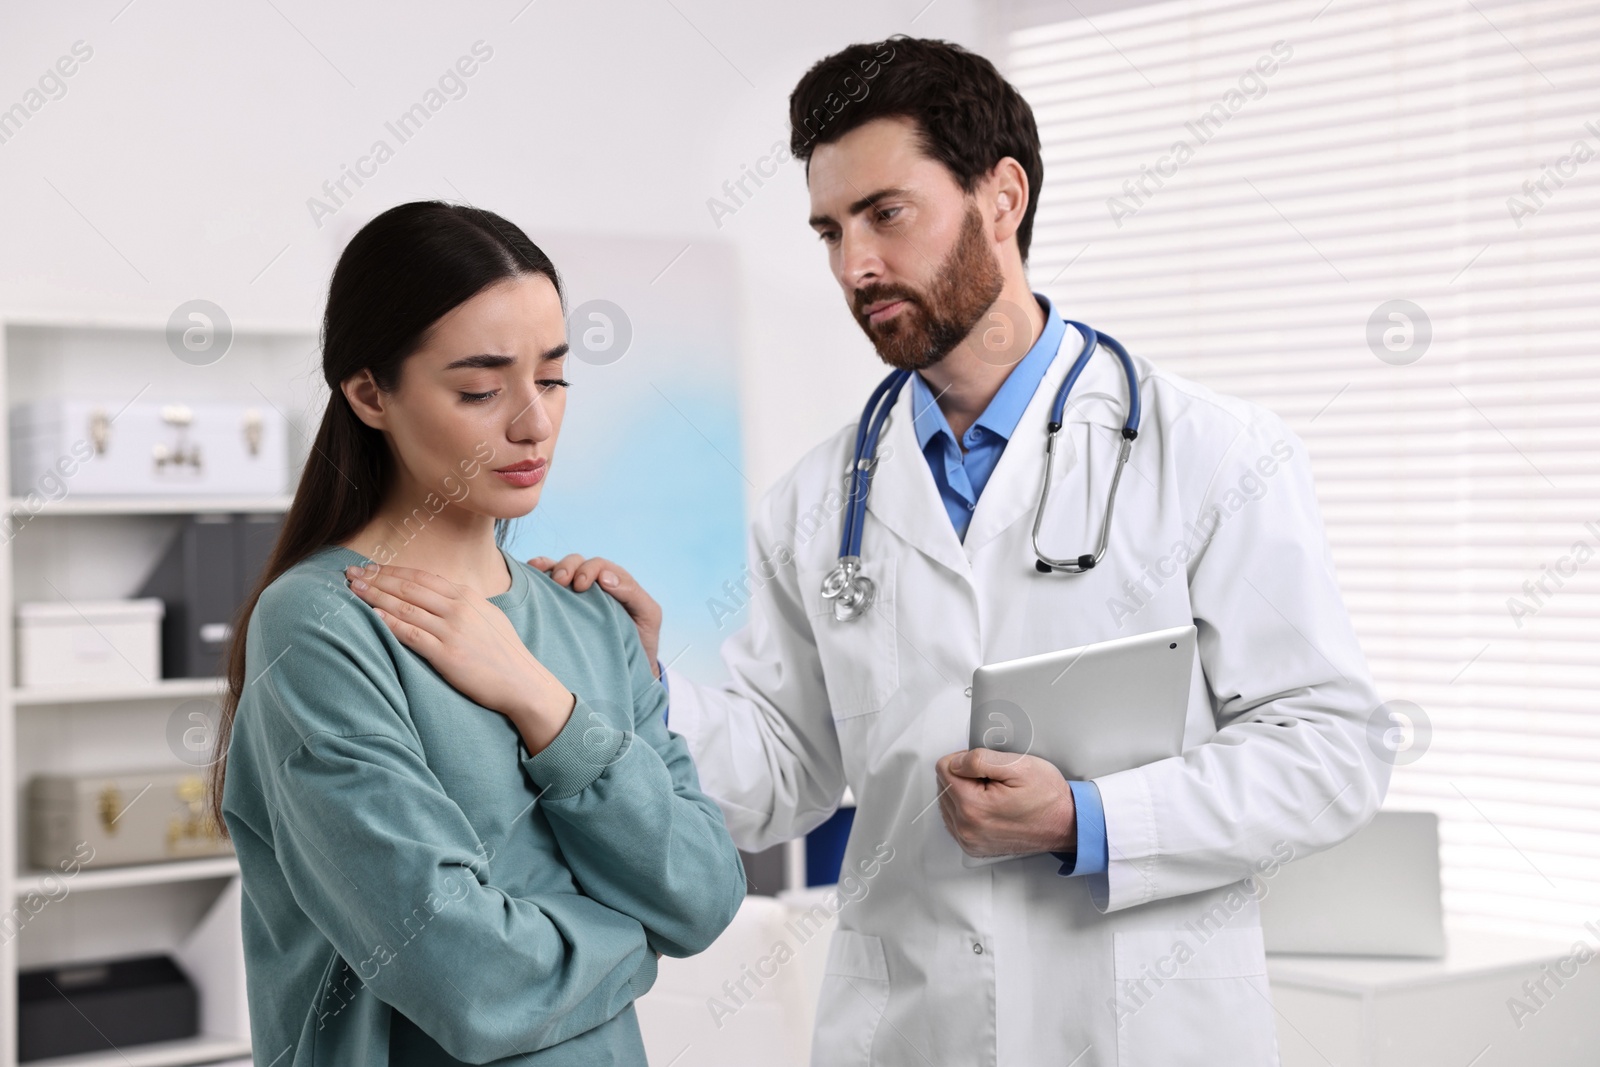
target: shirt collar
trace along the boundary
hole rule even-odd
[[[1013,368],[974,425],[981,425],[1002,439],[1009,440],[1059,348],[1067,327],[1048,296],[1033,293],[1044,314],[1044,327],[1030,350]],[[919,373],[912,373],[913,424],[920,448],[924,449],[932,438],[942,431],[954,440],[954,435],[929,386]]]

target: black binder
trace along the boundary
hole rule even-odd
[[[265,566],[284,519],[279,513],[205,513],[186,516],[180,531],[135,596],[160,598],[166,604],[162,627],[163,678],[216,677],[224,672],[234,616]]]

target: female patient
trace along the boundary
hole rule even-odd
[[[548,474],[566,402],[563,296],[555,266],[517,227],[488,212],[433,202],[396,206],[359,231],[340,258],[331,282],[323,333],[323,374],[333,392],[272,558],[235,630],[210,803],[236,844],[245,888],[243,924],[254,1054],[260,1064],[645,1064],[633,1001],[653,984],[658,956],[701,952],[731,920],[745,893],[743,869],[716,806],[702,795],[685,744],[662,725],[665,700],[627,614],[600,589],[574,594],[502,550],[505,522],[533,510]]]

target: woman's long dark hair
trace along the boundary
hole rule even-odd
[[[322,331],[323,377],[332,392],[282,528],[262,574],[235,616],[227,665],[227,680],[210,773],[208,808],[219,834],[229,836],[221,811],[228,745],[244,682],[248,622],[263,590],[286,571],[326,546],[346,540],[370,521],[391,485],[394,461],[384,436],[358,419],[339,386],[348,378],[369,369],[380,391],[391,392],[397,387],[403,362],[420,346],[429,328],[449,311],[495,283],[531,273],[547,277],[562,296],[561,282],[553,263],[519,228],[492,212],[434,201],[401,204],[378,215],[354,236],[341,255],[331,278]],[[508,520],[496,520],[496,541],[503,544]]]

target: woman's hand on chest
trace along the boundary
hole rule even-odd
[[[503,611],[475,590],[455,584],[431,572],[406,567],[372,565],[345,568],[351,590],[373,608],[401,643],[426,659],[447,682],[477,704],[506,716],[517,727],[531,755],[540,751],[560,733],[576,703],[576,697],[533,656]]]

